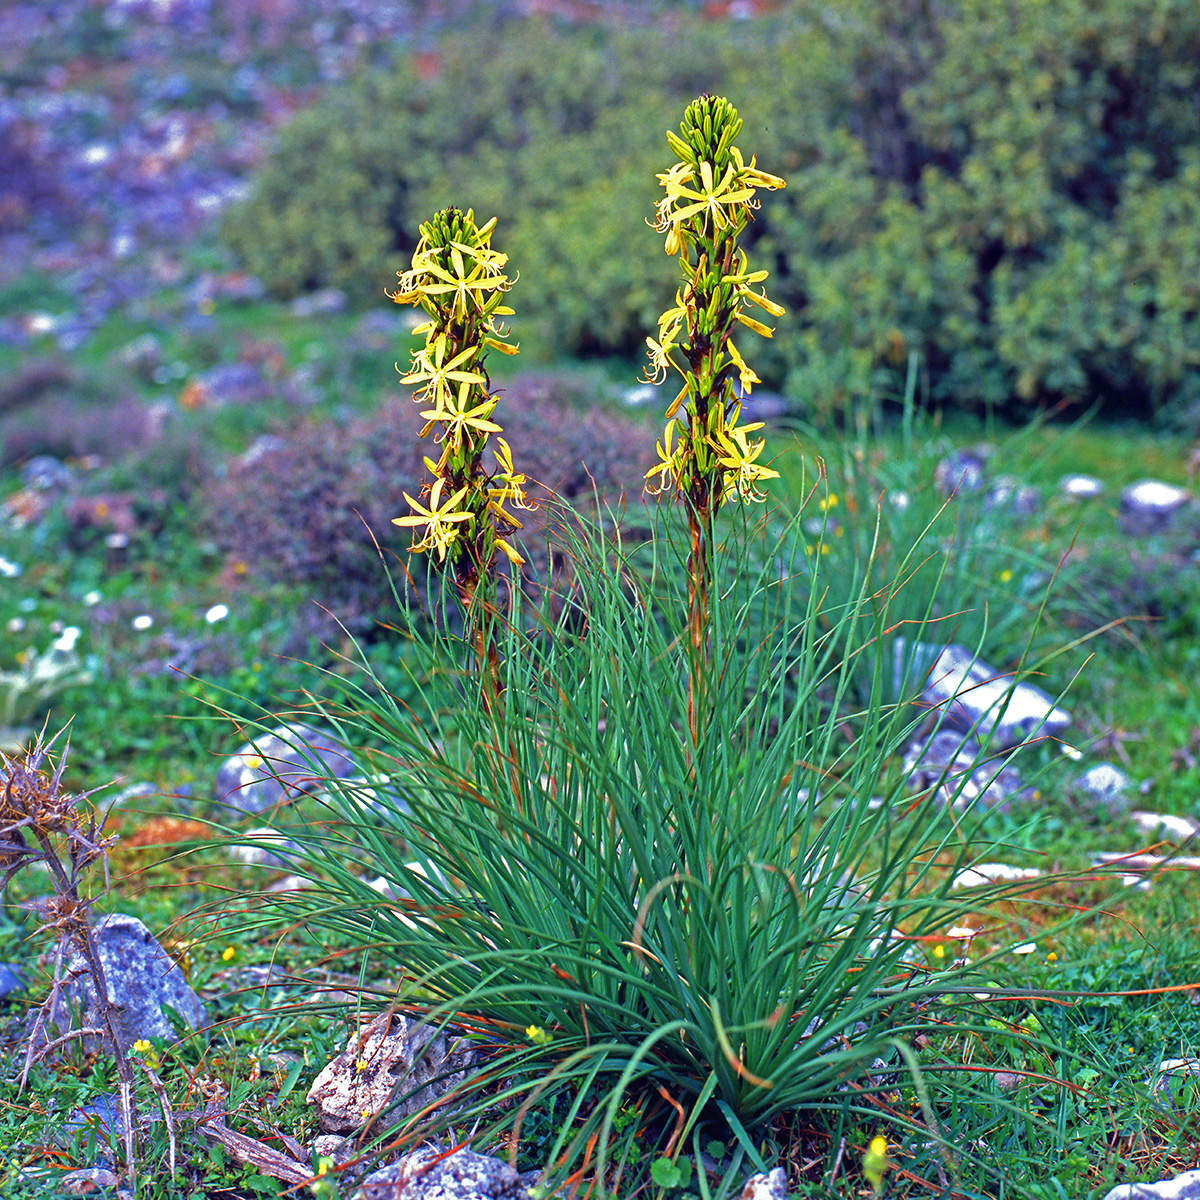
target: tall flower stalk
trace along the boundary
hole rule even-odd
[[[491,419],[497,404],[484,363],[489,348],[511,356],[518,353],[498,319],[513,313],[502,301],[513,283],[504,272],[508,257],[490,247],[496,218],[479,228],[472,212],[447,207],[422,226],[410,270],[400,274],[396,292],[389,294],[396,303],[420,306],[430,319],[415,330],[426,342],[413,356],[401,382],[415,387],[414,400],[424,406],[421,438],[433,431],[442,451],[438,459],[424,458],[434,478],[426,483],[418,500],[404,492],[413,513],[394,519],[395,524],[420,531],[412,547],[415,552],[436,552],[439,562],[448,563],[467,619],[484,684],[484,702],[490,709],[500,698],[499,666],[492,630],[495,613],[489,589],[498,550],[518,566],[524,561],[507,538],[522,525],[508,507],[528,507],[523,487],[527,477],[516,472],[506,440],[497,436],[494,451],[496,470],[488,472],[483,459],[491,437],[503,429]]]
[[[692,102],[685,112],[679,137],[669,130],[666,136],[679,161],[657,177],[666,194],[658,204],[654,228],[665,236],[666,253],[678,256],[683,278],[673,306],[661,315],[657,339],[647,338],[650,362],[645,378],[661,383],[672,370],[682,377],[682,386],[667,410],[668,423],[657,447],[659,461],[649,473],[651,491],[668,492],[683,501],[689,525],[690,545],[688,563],[689,729],[694,746],[700,739],[708,659],[708,600],[712,577],[713,520],[723,503],[735,495],[747,502],[763,500],[758,484],[778,474],[758,461],[765,443],[749,437],[762,423],[740,424],[740,401],[760,380],[740,354],[732,336],[740,325],[769,338],[774,331],[751,314],[752,306],[778,318],[784,310],[755,289],[769,274],[766,270],[750,271],[739,240],[758,207],[755,190],[784,188],[784,180],[747,165],[734,140],[743,125],[735,107],[724,98],[705,95]]]

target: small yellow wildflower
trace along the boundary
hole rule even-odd
[[[940,960],[945,957],[945,948],[940,944],[934,946],[932,953],[934,957]]]
[[[862,1161],[862,1173],[877,1194],[882,1194],[884,1177],[891,1166],[887,1156],[888,1144],[886,1137],[877,1134],[871,1141]]]
[[[1047,962],[1052,963],[1056,962],[1058,960],[1058,956],[1056,952],[1050,951],[1047,957]]]
[[[547,1045],[553,1040],[552,1035],[542,1028],[535,1025],[531,1025],[524,1030],[527,1038],[536,1045],[543,1046]]]
[[[145,1054],[153,1049],[152,1044],[148,1039],[138,1039],[131,1046],[132,1051],[138,1054]]]
[[[1009,583],[1013,578],[1013,574],[1012,570],[1006,568],[999,572],[998,578],[1001,583]]]
[[[231,945],[226,947],[222,952],[221,957],[222,961],[227,962],[231,962],[236,956],[236,951],[235,947]]]

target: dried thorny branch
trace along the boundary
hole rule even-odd
[[[117,1066],[127,1165],[132,1172],[135,1159],[135,1129],[134,1072],[116,1026],[99,949],[88,913],[95,900],[80,894],[85,872],[99,861],[104,871],[106,889],[109,885],[107,850],[116,837],[102,835],[103,821],[86,801],[93,793],[71,793],[63,791],[62,780],[70,739],[65,739],[56,765],[51,765],[50,752],[67,730],[61,730],[47,741],[44,727],[29,751],[11,758],[0,751],[0,890],[6,891],[12,879],[24,868],[39,863],[48,871],[54,893],[35,907],[44,929],[53,933],[56,941],[54,970],[50,994],[39,1011],[30,1033],[19,1087],[24,1088],[32,1065],[72,1039],[100,1035],[111,1043]],[[95,999],[94,1027],[76,1029],[54,1039],[45,1038],[47,1028],[70,1006],[62,1004],[65,966],[75,954],[83,959]]]

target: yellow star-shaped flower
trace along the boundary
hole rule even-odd
[[[438,478],[433,485],[430,494],[428,507],[424,506],[405,492],[404,496],[414,511],[411,515],[393,519],[393,524],[403,527],[425,527],[424,536],[412,546],[413,553],[436,549],[440,561],[444,561],[446,553],[459,535],[461,522],[470,520],[472,513],[457,509],[468,489],[462,487],[439,506],[439,502],[445,483],[444,479]]]

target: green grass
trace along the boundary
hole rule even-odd
[[[216,763],[241,739],[204,701],[205,694],[244,707],[293,705],[338,660],[314,644],[295,662],[275,657],[302,595],[228,590],[218,558],[197,539],[189,506],[175,503],[164,512],[163,527],[115,566],[98,543],[65,550],[66,526],[55,514],[31,530],[0,529],[0,554],[24,568],[0,593],[0,622],[8,626],[0,667],[49,644],[60,624],[81,626],[79,650],[96,681],[62,691],[33,718],[74,722],[68,786],[90,789],[116,778],[154,783],[164,797],[145,812],[121,810],[112,891],[97,907],[140,914],[190,966],[222,1028],[209,1039],[164,1049],[164,1077],[178,1105],[189,1104],[189,1073],[211,1074],[240,1097],[234,1126],[260,1137],[262,1121],[303,1137],[313,1126],[302,1096],[344,1033],[347,1013],[308,1007],[309,984],[249,988],[245,968],[271,966],[303,976],[321,959],[352,991],[359,976],[352,937],[319,946],[296,930],[271,935],[253,927],[229,887],[259,890],[270,874],[231,866],[217,845],[177,858],[205,826],[160,822],[162,814],[204,821]],[[1028,764],[1042,768],[1039,800],[1023,809],[982,813],[972,829],[975,854],[1054,872],[1055,878],[1019,903],[979,905],[974,953],[1028,939],[1037,952],[988,964],[995,985],[1047,992],[980,1011],[978,1035],[948,1044],[933,1027],[919,1054],[946,1139],[982,1139],[1033,1195],[1082,1197],[1101,1193],[1112,1180],[1168,1173],[1195,1154],[1196,1132],[1177,1108],[1151,1098],[1145,1085],[1160,1060],[1187,1054],[1200,1031],[1186,985],[1200,949],[1193,915],[1200,903],[1192,872],[1164,872],[1147,891],[1128,890],[1090,870],[1092,849],[1137,849],[1153,841],[1120,816],[1078,805],[1068,787],[1078,767],[1047,747]],[[1136,806],[1177,813],[1193,812],[1195,769],[1187,760],[1200,719],[1195,633],[1200,621],[1200,591],[1174,566],[1157,577],[1127,568],[1108,589],[1064,570],[1061,601],[1052,600],[1039,645],[1067,644],[1109,618],[1139,617],[1048,662],[1043,686],[1055,693],[1068,686],[1075,744],[1104,737],[1135,779],[1154,782]],[[1128,563],[1129,543],[1114,530],[1118,486],[1146,475],[1184,483],[1185,445],[1162,434],[1094,422],[1030,437],[999,428],[923,432],[922,455],[936,458],[937,446],[992,440],[999,461],[1048,492],[1067,471],[1092,470],[1111,485],[1100,502],[1080,506],[1052,497],[1023,535],[1027,549],[1058,561],[1075,537],[1079,563]],[[322,410],[366,411],[394,386],[391,360],[405,357],[401,346],[345,364],[339,356],[355,315],[301,323],[271,305],[221,305],[203,342],[164,334],[165,355],[192,370],[234,358],[247,340],[276,343],[289,367],[314,361],[332,382]],[[19,1167],[87,1165],[94,1151],[85,1132],[50,1152],[60,1114],[112,1086],[106,1065],[70,1059],[36,1072],[26,1095],[0,1085],[0,1145],[7,1147],[0,1196],[52,1195],[47,1182],[17,1183]],[[817,1164],[799,1185],[813,1195],[851,1195],[867,1125],[833,1129],[802,1117],[776,1133],[775,1147],[802,1150]],[[235,453],[288,414],[269,405],[256,411],[188,414],[198,433],[224,453]],[[171,656],[153,641],[167,627],[182,638],[221,638],[224,666],[194,679],[144,669],[151,659]],[[815,455],[840,464],[854,448],[807,436],[772,441],[798,503],[801,454],[811,482]],[[182,1195],[247,1196],[281,1189],[214,1159]],[[113,320],[72,366],[86,377],[113,378],[112,353],[145,328]],[[0,957],[33,965],[40,946],[16,893],[0,930]],[[532,1166],[557,1132],[559,1096],[530,1111],[518,1152]],[[997,1086],[993,1104],[971,1099],[942,1061],[991,1075],[1029,1073],[1011,1092]],[[937,1181],[940,1159],[928,1152],[893,1147],[893,1160],[916,1177]],[[398,642],[385,638],[373,660],[394,692],[405,697]],[[892,428],[874,443],[877,463],[901,462],[912,447]],[[129,461],[100,468],[95,484],[136,481],[143,467]],[[992,1194],[989,1178],[961,1163],[963,1194]],[[50,307],[50,281],[30,277],[13,286]],[[956,944],[931,938],[920,944],[931,971]],[[179,388],[124,380],[144,397],[170,397]],[[1052,928],[1079,906],[1091,910],[1069,933]],[[382,988],[388,971],[369,959],[365,983]],[[203,614],[215,603],[229,604],[229,617],[210,627]],[[584,372],[598,392],[612,375],[609,365]],[[155,627],[139,634],[129,622],[141,612],[155,614]],[[694,1175],[664,1195],[696,1195]],[[892,1195],[922,1194],[893,1175]],[[997,579],[995,605],[1017,603]],[[5,349],[0,370],[16,370],[19,357]],[[1140,620],[1148,600],[1163,609],[1154,620]],[[199,925],[185,918],[202,904],[211,908]],[[5,496],[17,488],[11,469],[0,480]],[[25,1005],[18,1000],[4,1015],[15,1021]],[[919,1099],[901,1088],[899,1108]],[[832,1172],[844,1136],[843,1170]]]

